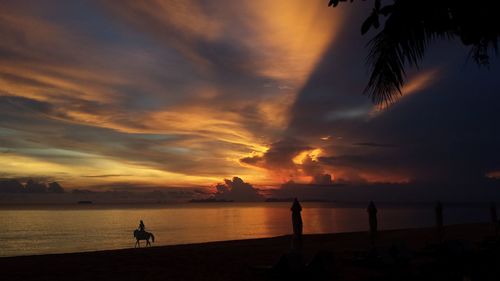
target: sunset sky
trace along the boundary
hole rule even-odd
[[[32,178],[56,180],[66,187],[73,188],[113,185],[190,186],[209,186],[237,176],[255,186],[272,187],[291,180],[302,183],[361,182],[476,182],[485,177],[500,177],[500,66],[498,58],[492,59],[490,68],[480,68],[468,59],[469,49],[456,41],[438,42],[431,47],[419,69],[411,69],[401,98],[388,108],[377,107],[362,93],[368,79],[365,45],[374,32],[360,36],[360,25],[371,9],[371,4],[359,1],[332,9],[327,7],[328,0],[257,0],[239,1],[153,0],[149,1],[121,0],[29,1],[0,1],[0,178]]]

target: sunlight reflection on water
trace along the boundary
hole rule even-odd
[[[156,238],[156,245],[165,245],[253,238],[277,236],[291,233],[290,203],[209,203],[203,204],[156,205],[144,206],[102,206],[97,205],[51,208],[0,210],[0,219],[2,226],[0,233],[0,256],[6,256],[87,251],[133,247],[134,243],[132,232],[138,225],[139,220],[144,220],[147,230],[153,232]],[[323,233],[363,231],[368,228],[365,208],[357,207],[340,207],[330,203],[303,203],[304,233]],[[433,224],[434,216],[432,206],[420,206],[416,207],[395,207],[379,208],[379,224],[381,229],[407,228],[429,226]],[[456,223],[488,221],[488,208],[454,207],[445,209],[445,223],[450,224]]]

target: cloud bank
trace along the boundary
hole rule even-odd
[[[245,182],[240,178],[234,176],[232,180],[226,179],[225,178],[224,183],[220,183],[215,186],[216,191],[213,195],[215,199],[219,200],[234,201],[240,202],[251,201],[263,201],[263,197],[259,194],[258,190],[254,188],[251,184]]]
[[[486,176],[494,177],[500,172],[500,108],[498,59],[488,71],[466,63],[467,50],[451,42],[440,43],[431,48],[419,70],[411,70],[402,97],[389,107],[377,107],[361,94],[368,77],[364,57],[367,38],[359,36],[359,26],[366,14],[363,2],[330,10],[323,1],[160,1],[70,1],[3,1],[0,5],[0,160],[3,164],[1,175],[6,178],[49,177],[69,188],[116,186],[207,186],[235,174],[260,188],[280,185],[291,180],[297,183],[330,186],[337,183],[424,182],[471,185],[484,182]],[[241,192],[253,199],[254,193],[245,183],[235,179],[222,185],[227,193]]]

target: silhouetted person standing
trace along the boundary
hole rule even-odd
[[[377,236],[378,227],[377,216],[377,209],[373,201],[371,201],[368,206],[367,211],[369,215],[369,221],[370,233],[371,243],[373,247],[375,244],[375,240]]]
[[[139,229],[139,231],[144,232],[145,230],[145,226],[142,220],[140,220]]]
[[[295,198],[292,205],[291,209],[292,215],[293,237],[292,238],[292,250],[297,251],[301,251],[302,241],[302,236],[303,226],[301,214],[302,208],[297,198]]]
[[[435,209],[436,223],[436,227],[438,242],[442,242],[443,238],[443,207],[441,202],[439,200],[436,204]]]
[[[490,207],[490,211],[492,227],[493,229],[494,235],[497,235],[498,233],[498,224],[499,224],[498,220],[496,204],[495,202],[491,202]]]

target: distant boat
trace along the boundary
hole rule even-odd
[[[79,201],[76,203],[81,204],[92,204],[93,202],[89,200],[81,200],[83,201]]]

